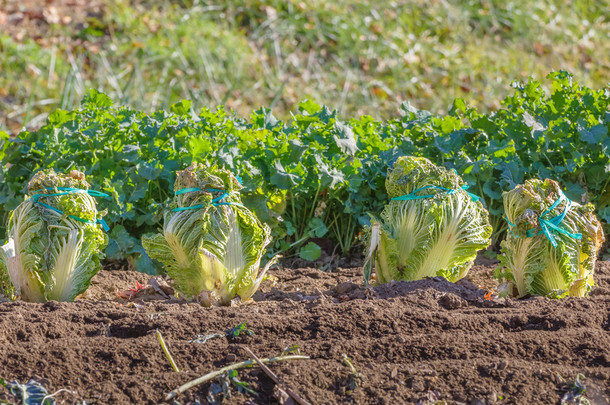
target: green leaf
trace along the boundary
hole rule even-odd
[[[483,186],[483,190],[485,194],[494,200],[498,200],[501,198],[502,194],[495,180],[491,178],[490,178],[485,181],[485,182]]]
[[[123,146],[121,152],[117,153],[117,158],[125,161],[131,163],[137,162],[141,157],[141,151],[138,145],[127,144]],[[116,159],[109,159],[114,162],[116,167]]]
[[[335,134],[334,138],[337,145],[342,152],[346,154],[353,155],[358,151],[353,131],[346,125],[340,122],[335,122],[334,127]]]
[[[159,177],[163,170],[161,167],[157,166],[156,162],[140,162],[136,167],[139,175],[145,179],[150,181],[155,180]]]
[[[109,97],[95,89],[90,89],[88,93],[84,97],[80,103],[88,107],[113,107],[113,102]]]
[[[306,112],[310,115],[312,115],[319,111],[321,109],[320,105],[317,104],[311,100],[305,100],[300,103],[299,104],[299,109]]]
[[[265,129],[272,129],[276,126],[277,126],[280,121],[273,115],[270,109],[265,112],[264,120],[264,124],[263,124]]]
[[[311,221],[309,225],[310,231],[311,236],[314,237],[320,238],[324,236],[328,231],[328,229],[320,217],[314,217]]]
[[[226,331],[225,330],[225,335],[230,339],[232,339],[240,336],[241,333],[245,334],[249,336],[254,336],[255,334],[252,330],[248,329],[245,322],[242,322],[234,327]]]
[[[313,242],[309,242],[299,250],[299,257],[305,260],[311,261],[315,261],[321,257],[321,250],[320,246]]]
[[[284,225],[286,228],[286,234],[289,236],[295,235],[296,229],[292,223],[293,222],[288,221],[284,221]]]
[[[608,134],[608,128],[605,124],[600,124],[589,128],[580,126],[579,132],[581,139],[589,144],[595,145],[599,145],[607,138]]]
[[[58,109],[48,115],[50,116],[47,118],[50,125],[57,126],[61,125],[72,119],[73,115],[69,112],[64,110]]]
[[[182,116],[189,115],[191,111],[191,107],[192,103],[190,100],[181,100],[180,102],[174,103],[174,104],[170,106],[170,111],[180,116]]]
[[[133,252],[137,241],[127,230],[123,225],[115,225],[112,229],[109,242],[105,252],[107,257],[111,259],[124,259]]]
[[[297,175],[292,173],[288,173],[284,168],[280,161],[276,160],[273,164],[272,174],[270,178],[271,183],[278,187],[279,189],[284,190],[288,190],[292,189],[296,186],[301,182],[301,178]]]
[[[306,145],[304,145],[300,139],[290,139],[289,144],[290,154],[289,161],[295,163],[300,161],[303,157],[308,148]]]
[[[607,206],[599,211],[599,215],[607,224],[610,223],[610,206]]]
[[[522,183],[524,179],[524,168],[519,164],[520,162],[513,161],[509,161],[502,164],[502,172],[500,177],[506,185],[507,188],[512,189],[518,184]],[[492,195],[488,194],[489,195],[497,196],[497,194],[492,191]]]

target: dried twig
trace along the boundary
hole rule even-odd
[[[158,329],[157,328],[156,333],[159,341],[163,350],[171,365],[175,372],[180,372],[180,371],[175,362],[171,354],[168,349],[162,336]]]
[[[44,397],[43,398],[40,403],[43,404],[44,404],[47,399],[51,399],[53,398],[60,393],[65,392],[67,392],[73,395],[77,395],[77,393],[76,391],[72,391],[68,389],[61,389],[52,394],[47,395]]]
[[[248,353],[258,364],[265,373],[284,391],[298,403],[302,405],[312,405],[304,399],[289,387],[258,358],[249,348],[245,347],[245,349]]]
[[[168,393],[165,399],[167,402],[189,389],[201,384],[227,372],[233,370],[248,367],[258,363],[253,359],[248,359],[248,360],[230,365],[215,371],[213,371],[203,376],[191,381]],[[271,358],[258,359],[262,363],[269,363],[290,360],[299,360],[310,359],[310,356],[298,355],[288,355],[286,356],[279,356]]]

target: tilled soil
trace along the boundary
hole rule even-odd
[[[312,359],[270,364],[269,368],[297,393],[313,404],[353,403],[358,404],[558,404],[577,389],[567,390],[580,373],[579,381],[586,387],[585,395],[591,404],[610,404],[610,262],[599,263],[592,297],[554,300],[539,297],[515,300],[486,296],[486,291],[465,280],[453,285],[441,278],[395,283],[363,290],[360,269],[339,269],[335,272],[323,272],[313,269],[288,269],[273,271],[276,281],[267,281],[251,302],[232,307],[204,308],[196,304],[165,300],[117,301],[114,289],[123,290],[148,280],[144,274],[122,271],[101,271],[86,297],[74,303],[31,304],[22,302],[0,303],[0,378],[24,382],[33,377],[44,384],[51,393],[63,388],[76,392],[57,394],[58,403],[119,404],[162,404],[166,394],[182,384],[214,370],[250,358],[245,349],[250,348],[258,357],[273,357],[295,343],[300,351]],[[292,403],[283,399],[274,382],[257,367],[239,371],[238,378],[257,392],[257,396],[240,393],[233,387],[227,404]],[[196,336],[227,330],[244,321],[254,335],[240,334],[238,338],[216,337],[202,344],[191,342]],[[180,404],[204,402],[212,385],[204,383],[175,398]],[[174,372],[157,339],[156,331],[161,332],[181,372]],[[476,266],[470,273],[475,283],[491,272],[492,266]],[[344,355],[350,358],[356,372],[346,365]],[[8,396],[0,387],[0,402]]]

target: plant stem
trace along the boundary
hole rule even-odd
[[[213,371],[203,376],[191,381],[168,393],[165,399],[167,402],[189,389],[208,381],[228,371],[251,366],[256,364],[255,359],[248,359],[248,360],[230,365],[215,371]],[[260,359],[260,362],[267,363],[290,360],[299,360],[310,359],[310,356],[298,355],[288,355],[286,356],[280,356],[269,358]]]
[[[166,356],[175,372],[180,372],[180,371],[167,347],[165,342],[159,330],[157,329],[156,331],[157,337]]]

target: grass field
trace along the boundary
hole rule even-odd
[[[541,2],[496,0],[460,1],[439,0],[423,1],[269,1],[239,0],[152,2],[113,0],[94,13],[85,9],[81,21],[47,18],[26,32],[14,27],[0,33],[0,129],[15,133],[24,125],[37,128],[53,108],[74,108],[89,87],[101,89],[120,103],[148,111],[164,108],[182,98],[193,99],[193,107],[224,105],[243,115],[262,105],[272,107],[276,115],[285,119],[299,100],[309,98],[336,108],[342,116],[370,115],[383,120],[397,115],[400,103],[406,100],[419,108],[443,113],[455,97],[463,97],[484,111],[498,108],[498,101],[510,91],[510,82],[532,76],[541,80],[550,70],[565,69],[573,72],[580,83],[599,89],[610,80],[610,1],[554,1]],[[10,18],[8,0],[3,0],[5,20]],[[46,2],[32,1],[30,7],[45,7]]]

